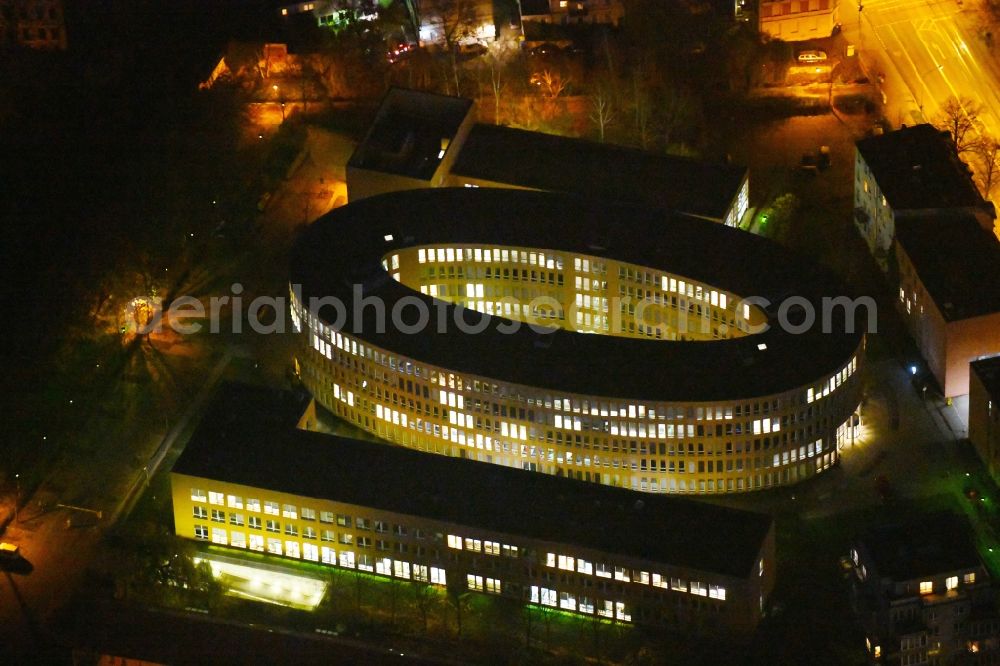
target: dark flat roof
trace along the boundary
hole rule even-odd
[[[859,540],[864,544],[871,555],[880,576],[896,581],[903,581],[963,569],[981,566],[981,561],[975,547],[970,530],[965,518],[947,511],[924,514],[914,519],[875,528],[864,534]]]
[[[654,495],[485,463],[420,452],[388,444],[379,444],[295,429],[302,402],[288,393],[237,384],[223,384],[173,469],[176,473],[236,483],[258,488],[351,504],[489,530],[567,544],[743,578],[751,572],[772,522],[770,516],[664,495]]]
[[[971,365],[971,369],[979,378],[988,394],[995,400],[1000,401],[1000,355],[975,361]]]
[[[912,263],[922,283],[947,321],[955,321],[1000,312],[1000,243],[993,234],[987,231],[971,215],[955,218],[905,219],[896,221],[896,239]]]
[[[746,167],[711,163],[678,156],[651,153],[629,148],[493,125],[477,124],[471,130],[451,170],[453,174],[526,187],[671,210],[714,219],[724,219],[747,174]]]
[[[434,314],[441,308],[452,323],[456,305],[445,304],[391,279],[380,264],[393,249],[436,244],[464,244],[532,247],[561,253],[567,263],[575,253],[623,261],[683,276],[745,297],[761,296],[777,305],[790,295],[802,296],[814,304],[818,322],[824,296],[851,295],[828,271],[801,260],[772,241],[713,222],[634,207],[618,206],[550,193],[493,188],[414,189],[363,199],[329,213],[306,229],[292,252],[290,283],[301,285],[303,298],[333,296],[348,304],[354,303],[353,284],[364,284],[364,295],[383,298],[388,313],[401,298],[421,299]],[[800,335],[787,334],[776,324],[761,334],[717,341],[670,341],[586,334],[562,330],[540,335],[524,324],[513,334],[502,333],[505,320],[464,309],[464,319],[472,325],[486,319],[490,322],[480,334],[466,333],[451,324],[441,331],[433,324],[418,334],[405,334],[389,323],[379,332],[374,307],[363,308],[362,319],[356,322],[350,305],[341,330],[374,345],[414,360],[474,375],[549,390],[612,398],[675,401],[740,400],[804,387],[846,366],[861,343],[861,333],[844,333],[843,308],[835,308],[830,334],[817,325]],[[328,305],[319,314],[328,323],[338,318]],[[867,322],[862,308],[857,329],[862,330]]]
[[[928,124],[922,124],[859,140],[856,145],[891,207],[895,210],[909,210],[974,207],[986,205],[971,177],[966,164],[961,161],[953,149],[949,135]]]
[[[380,171],[425,180],[430,180],[441,161],[442,138],[451,141],[472,107],[472,100],[431,93],[413,91],[392,87],[384,97],[374,122],[348,162],[348,166]]]

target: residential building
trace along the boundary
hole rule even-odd
[[[759,13],[759,31],[771,38],[790,42],[829,37],[840,24],[839,0],[760,0]]]
[[[348,169],[349,201],[380,193],[423,187],[457,186],[514,188],[561,192],[596,199],[684,213],[736,227],[748,209],[749,173],[746,167],[708,162],[684,157],[652,153],[613,145],[473,122],[475,112],[472,101],[410,90],[392,89],[384,100],[372,128],[351,159]],[[413,165],[418,162],[421,174],[414,177]]]
[[[902,219],[896,222],[895,267],[898,273],[898,304],[910,332],[945,396],[950,397],[965,396],[969,391],[969,363],[979,358],[1000,353],[1000,242],[972,216],[959,217]]]
[[[66,49],[67,41],[62,0],[0,0],[0,47],[17,45],[41,49]]]
[[[973,215],[985,229],[992,230],[996,215],[992,205],[982,197],[973,181],[969,168],[957,155],[949,135],[928,124],[922,124],[859,140],[856,144],[854,195],[855,220],[873,255],[886,267],[886,259],[893,242],[896,221],[905,218],[945,218]]]
[[[704,494],[743,492],[792,484],[814,476],[838,462],[838,449],[857,438],[865,326],[872,327],[874,311],[823,305],[848,293],[835,277],[763,238],[698,218],[544,192],[491,188],[414,189],[355,201],[314,222],[297,241],[291,261],[292,322],[301,339],[297,362],[302,380],[319,404],[343,419],[387,441],[409,448],[653,493]],[[795,294],[794,309],[788,310],[788,294]]]
[[[969,417],[968,435],[973,446],[994,480],[1000,483],[1000,355],[976,361],[971,364],[970,378]]]
[[[625,9],[623,0],[520,0],[521,20],[528,23],[535,22],[555,24],[594,23],[613,25],[617,26],[625,15]]]
[[[997,611],[997,594],[988,572],[978,554],[964,517],[945,512],[926,515],[914,520],[879,527],[864,534],[851,547],[850,556],[853,567],[853,605],[866,636],[866,646],[872,659],[881,665],[996,663],[1000,641],[1000,615]]]
[[[642,496],[627,490],[611,488],[298,429],[303,403],[287,393],[231,384],[223,386],[170,474],[176,535],[238,551],[254,551],[292,560],[300,560],[418,584],[449,586],[616,622],[656,625],[694,636],[747,638],[758,624],[775,583],[774,521],[768,516],[679,498]]]

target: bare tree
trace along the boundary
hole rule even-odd
[[[589,98],[591,111],[590,118],[598,131],[598,138],[601,143],[605,142],[607,128],[617,119],[617,111],[615,103],[614,89],[610,82],[598,80],[594,85]]]
[[[454,94],[461,95],[459,59],[459,49],[462,42],[474,37],[481,20],[481,6],[484,0],[407,0],[407,7],[409,11],[411,23],[419,38],[422,30],[430,32],[430,40],[443,46],[447,53],[454,85]]]
[[[646,67],[641,63],[632,69],[631,84],[631,91],[632,95],[631,104],[633,112],[634,127],[640,147],[647,149],[652,140],[653,132],[653,114],[654,108],[649,79]]]
[[[992,192],[1000,182],[1000,141],[990,136],[983,136],[981,140],[977,142],[974,151],[979,163],[979,182],[984,198],[990,198]]]
[[[484,58],[489,74],[490,89],[494,98],[495,107],[494,120],[495,124],[500,124],[500,110],[502,94],[506,86],[505,67],[511,51],[510,43],[498,40],[490,44]]]
[[[539,87],[544,96],[553,99],[557,98],[564,92],[572,80],[568,77],[564,76],[560,71],[551,69],[545,69],[532,75],[530,81],[531,84]]]
[[[663,91],[657,107],[658,112],[658,124],[663,138],[664,146],[668,150],[678,130],[681,130],[692,125],[698,116],[698,104],[696,99],[682,89],[668,85]]]
[[[982,109],[980,104],[966,97],[950,97],[942,106],[941,112],[934,126],[950,133],[953,146],[958,154],[976,149],[975,148],[981,125],[979,119]]]

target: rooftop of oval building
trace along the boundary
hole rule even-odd
[[[631,399],[698,402],[742,399],[802,388],[848,364],[862,343],[863,315],[847,333],[845,308],[831,308],[827,320],[830,332],[823,331],[824,298],[851,297],[846,287],[823,268],[796,257],[772,241],[689,216],[623,205],[599,203],[561,194],[489,188],[444,188],[406,191],[364,199],[330,213],[307,229],[292,252],[290,283],[301,286],[302,298],[335,296],[348,306],[341,330],[371,344],[412,359],[452,370],[549,390]],[[387,312],[404,297],[420,300],[432,313],[444,308],[450,323],[458,305],[446,304],[392,279],[382,265],[385,257],[408,248],[435,245],[533,248],[570,262],[575,255],[640,266],[660,275],[669,273],[744,297],[758,297],[772,303],[766,313],[771,326],[763,333],[710,341],[668,341],[585,334],[559,329],[541,334],[524,325],[510,335],[497,329],[508,320],[467,309],[461,314],[470,325],[490,319],[482,334],[465,333],[452,324],[439,331],[433,321],[418,334],[409,334],[390,325],[379,332],[373,307],[364,309],[355,322],[353,285],[362,285],[361,295],[383,299]],[[818,320],[803,333],[788,333],[776,324],[778,305],[795,296],[814,310]],[[335,318],[332,308],[319,310],[326,322]],[[791,322],[802,321],[792,307]]]

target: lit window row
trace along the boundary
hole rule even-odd
[[[533,585],[530,589],[530,601],[533,603],[585,614],[596,614],[601,617],[612,618],[627,622],[631,622],[631,613],[627,611],[624,603],[607,600],[598,600],[585,596],[578,596],[569,592],[558,592],[553,589]]]
[[[472,574],[467,574],[467,586],[469,590],[489,593],[494,594],[501,594],[501,581],[498,579]]]
[[[493,541],[470,538],[465,538],[452,534],[448,534],[446,540],[448,547],[457,550],[464,550],[472,552],[480,552],[489,555],[516,558],[519,552],[518,547]]]
[[[857,358],[855,355],[848,364],[837,373],[831,377],[819,387],[809,387],[806,392],[806,399],[807,403],[811,403],[819,399],[827,396],[842,385],[847,379],[853,375],[857,368]]]
[[[556,270],[562,270],[563,266],[562,257],[555,255],[547,255],[541,252],[498,248],[474,248],[433,247],[429,248],[419,248],[417,251],[418,263],[448,262],[507,263],[518,263]]]
[[[613,578],[620,582],[634,582],[638,584],[649,585],[663,589],[670,589],[720,600],[726,600],[726,587],[718,585],[706,585],[698,581],[691,581],[689,586],[688,581],[678,578],[668,578],[656,573],[651,574],[645,571],[634,570],[624,567],[612,566],[602,563],[593,563],[585,559],[548,552],[546,556],[546,566],[568,571],[605,578]]]

